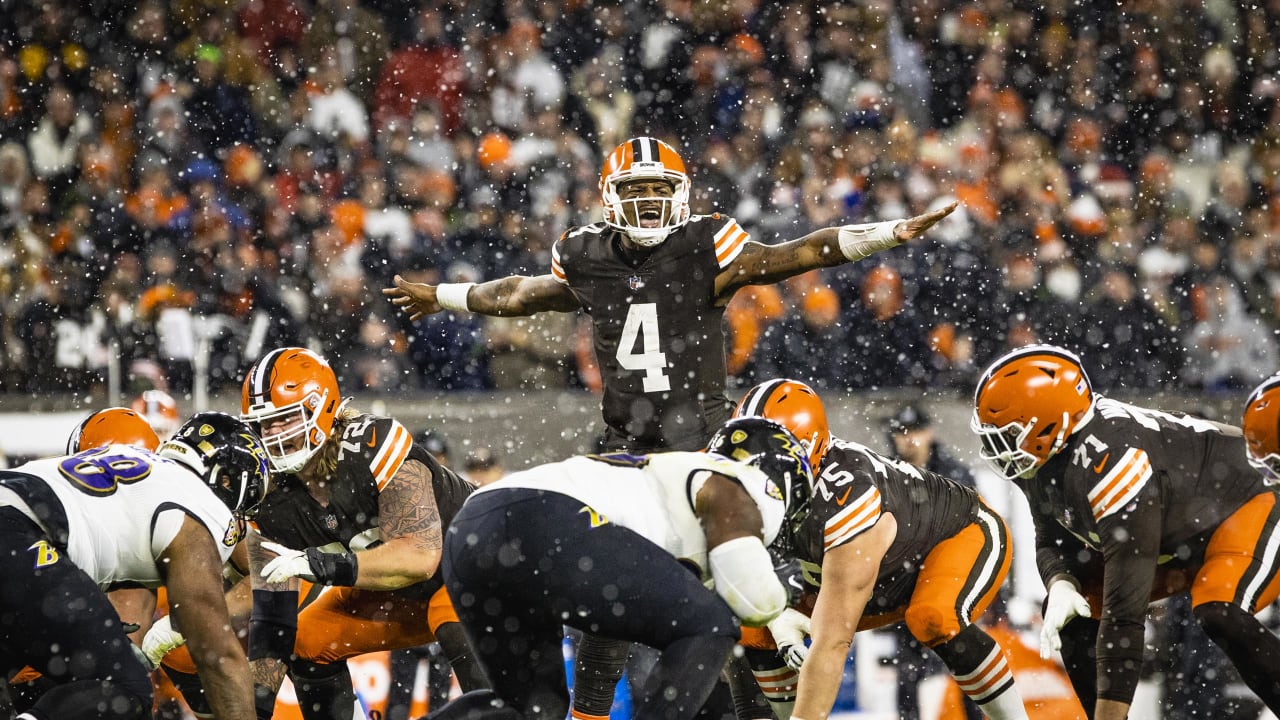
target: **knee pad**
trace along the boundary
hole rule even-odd
[[[904,621],[912,636],[927,647],[933,647],[954,637],[960,630],[959,623],[953,612],[926,603],[909,605],[904,614]]]

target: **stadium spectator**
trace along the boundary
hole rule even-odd
[[[1003,329],[989,334],[965,321],[987,314],[938,302],[938,298],[975,298],[982,309],[1003,302],[980,278],[1003,264],[1001,241],[1016,229],[1043,243],[1066,242],[1070,260],[1041,258],[1036,290],[1019,323],[1002,322],[1026,336],[1042,336],[1057,307],[1040,289],[1096,286],[1109,264],[1122,264],[1169,325],[1189,325],[1203,253],[1196,245],[1212,245],[1247,291],[1245,313],[1276,329],[1270,294],[1259,294],[1247,246],[1280,223],[1280,146],[1273,131],[1280,113],[1276,53],[1264,39],[1280,20],[1270,5],[1241,8],[1238,14],[1091,5],[1086,17],[942,0],[929,13],[905,13],[885,3],[819,12],[801,2],[717,14],[688,1],[463,6],[431,3],[403,17],[392,14],[403,2],[319,3],[309,23],[292,0],[240,0],[214,9],[200,3],[145,2],[125,18],[102,18],[97,6],[59,3],[17,8],[0,26],[0,123],[12,145],[6,163],[31,170],[2,177],[6,234],[19,238],[10,276],[38,276],[60,237],[86,238],[112,261],[133,254],[143,264],[181,228],[187,169],[202,151],[226,170],[223,188],[245,217],[235,225],[265,251],[258,261],[289,295],[300,338],[315,336],[306,308],[313,272],[305,247],[337,203],[359,196],[371,157],[386,160],[387,210],[441,209],[440,236],[451,236],[470,222],[454,201],[490,193],[503,213],[484,221],[491,230],[516,213],[550,219],[553,233],[597,219],[591,206],[595,155],[627,130],[680,133],[701,202],[720,206],[756,237],[789,236],[836,222],[921,212],[937,195],[953,195],[965,203],[972,227],[959,258],[951,245],[913,248],[900,265],[908,305],[924,313],[929,329],[949,324],[980,358],[1005,345]],[[307,127],[309,93],[331,69],[372,114],[371,146],[331,141]],[[230,157],[236,138],[252,141],[263,160],[261,176],[232,192]],[[504,128],[520,151],[475,156],[481,137]],[[855,298],[862,278],[859,273],[827,279],[842,297]],[[370,264],[358,271],[367,297],[382,264]],[[622,41],[633,20],[646,29],[634,45]],[[103,41],[89,41],[81,28],[104,23]],[[524,110],[519,87],[546,95]],[[228,321],[243,336],[253,313]],[[550,99],[559,115],[537,118]],[[493,104],[506,85],[514,102]],[[578,159],[562,166],[566,148]]]

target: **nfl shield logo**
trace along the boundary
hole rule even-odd
[[[327,514],[324,518],[324,524],[328,530],[332,531],[337,529],[338,523],[336,516],[332,514]]]
[[[637,290],[642,287],[643,283],[640,277],[636,275],[632,275],[628,280],[628,285],[631,290]]]

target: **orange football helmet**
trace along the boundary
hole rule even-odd
[[[112,444],[130,445],[152,451],[156,450],[160,443],[157,433],[143,416],[131,409],[120,407],[111,407],[93,413],[78,424],[69,437],[67,447],[67,454],[73,454],[89,449]]]
[[[174,398],[165,391],[152,389],[145,391],[130,404],[133,410],[144,417],[154,430],[157,436],[163,440],[171,437],[181,423],[177,404]]]
[[[335,373],[325,359],[310,350],[296,347],[278,348],[267,354],[252,367],[243,384],[241,419],[248,423],[261,436],[274,470],[280,472],[295,472],[301,469],[332,435],[336,419],[346,402],[341,398]]]
[[[1062,348],[1048,345],[1030,345],[1011,352],[996,360],[983,374],[976,389],[971,429],[982,441],[981,457],[988,462],[1006,479],[1029,477],[1060,450],[1072,433],[1092,418],[1095,400],[1090,381],[1078,356]]]
[[[810,466],[815,474],[831,442],[831,437],[824,405],[815,391],[803,382],[786,379],[775,379],[758,384],[747,391],[735,409],[733,417],[758,416],[773,420],[784,426],[798,439],[808,454]]]
[[[1280,483],[1280,373],[1266,380],[1252,392],[1247,401],[1243,416],[1242,427],[1246,443],[1247,456],[1250,464],[1263,473],[1269,484]]]
[[[607,225],[625,233],[637,244],[647,247],[657,246],[674,230],[684,225],[690,218],[690,181],[684,162],[674,148],[662,141],[648,137],[638,137],[622,143],[609,154],[603,166],[600,183],[604,220]],[[642,179],[662,179],[672,184],[672,197],[646,197],[623,200],[618,193],[618,186],[623,183]],[[661,202],[661,216],[652,227],[645,227],[640,215],[640,203],[648,204],[656,201]],[[626,211],[629,205],[632,212],[630,217]]]

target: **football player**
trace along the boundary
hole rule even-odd
[[[248,539],[254,607],[249,630],[249,653],[261,709],[268,713],[287,669],[292,674],[305,718],[348,717],[355,697],[345,659],[362,653],[440,642],[464,691],[485,686],[438,573],[444,529],[473,488],[421,448],[398,420],[356,412],[340,395],[335,373],[325,360],[307,349],[288,347],[269,352],[251,368],[243,386],[242,419],[260,431],[277,480],[254,519]],[[315,583],[319,595],[299,610],[299,579]]]
[[[6,580],[0,603],[6,621],[0,629],[0,658],[7,673],[28,663],[53,684],[20,718],[149,718],[152,690],[147,668],[139,660],[104,592],[116,586],[168,586],[175,601],[174,616],[189,636],[195,661],[218,717],[248,720],[254,717],[252,685],[245,656],[229,626],[221,585],[221,568],[267,488],[270,477],[264,448],[251,430],[232,416],[207,412],[193,417],[157,454],[122,445],[91,448],[75,454],[35,461],[0,474],[0,567]]]
[[[803,516],[813,482],[800,444],[780,425],[757,417],[731,421],[714,435],[705,453],[675,452],[646,455],[619,454],[582,456],[516,473],[476,491],[455,517],[446,535],[444,571],[450,595],[458,600],[458,612],[493,683],[493,692],[522,718],[564,720],[568,706],[561,647],[564,624],[606,637],[641,643],[661,653],[633,712],[636,720],[691,718],[702,707],[739,635],[738,624],[763,625],[785,609],[789,595],[775,574],[767,546],[790,535],[794,517]]]
[[[159,447],[160,440],[150,423],[141,415],[132,409],[120,407],[111,407],[94,412],[79,423],[73,430],[68,439],[67,454],[75,454],[82,451],[111,444],[128,445],[154,451]]]
[[[429,285],[396,280],[396,286],[382,291],[413,320],[447,309],[499,316],[524,316],[546,311],[585,311],[592,318],[596,356],[601,366],[604,387],[603,410],[609,448],[634,452],[701,449],[713,430],[729,418],[732,405],[725,396],[725,357],[722,326],[724,307],[738,289],[747,285],[772,283],[817,268],[855,261],[915,239],[956,208],[955,204],[911,219],[826,228],[782,245],[756,243],[731,216],[690,214],[690,181],[684,161],[673,147],[656,138],[637,137],[620,145],[607,156],[599,181],[605,221],[567,230],[553,246],[551,272],[536,277],[516,276],[480,283]]]
[[[772,283],[817,268],[855,261],[915,239],[956,208],[955,204],[910,219],[826,228],[781,245],[758,244],[731,216],[692,214],[689,205],[691,186],[685,163],[673,146],[652,137],[638,137],[620,144],[605,159],[599,183],[604,222],[568,229],[553,246],[550,273],[534,277],[514,276],[481,283],[449,283],[436,286],[407,282],[397,276],[394,287],[382,291],[413,320],[444,310],[500,316],[528,316],[542,311],[583,311],[591,316],[595,351],[603,382],[602,414],[606,426],[605,449],[639,453],[666,450],[697,450],[730,415],[732,405],[725,396],[726,370],[723,325],[724,308],[737,290],[747,285]],[[575,714],[582,720],[607,716],[627,649],[587,637],[578,651],[579,660],[594,666],[575,675]]]
[[[161,442],[148,420],[133,409],[118,407],[110,407],[92,413],[77,425],[69,436],[66,453],[72,455],[87,450],[114,444],[127,445],[155,452]],[[146,633],[150,628],[156,606],[156,594],[147,588],[124,588],[110,592],[108,596],[121,619],[128,625],[136,625],[137,629],[129,633],[130,640],[140,646]]]
[[[1013,552],[1004,520],[986,505],[972,488],[831,435],[823,402],[809,386],[796,380],[777,379],[758,384],[745,394],[735,412],[737,416],[761,416],[779,422],[799,438],[814,469],[815,485],[811,508],[788,552],[799,560],[805,583],[818,589],[808,619],[793,610],[783,614],[763,632],[744,632],[744,646],[778,651],[751,654],[758,681],[781,717],[821,720],[831,713],[854,632],[904,621],[911,634],[943,660],[962,690],[987,716],[997,720],[1028,718],[1004,653],[995,640],[974,623],[994,599],[1007,574]],[[813,638],[807,651],[804,642],[807,633]]]
[[[1091,719],[1110,720],[1126,717],[1137,684],[1143,657],[1144,620],[1149,602],[1189,590],[1194,615],[1209,637],[1226,652],[1245,682],[1272,711],[1280,710],[1280,641],[1253,616],[1280,596],[1280,512],[1278,491],[1249,467],[1241,429],[1186,415],[1167,413],[1112,400],[1096,394],[1078,356],[1060,347],[1034,344],[999,357],[980,377],[971,427],[981,440],[981,454],[1001,476],[1015,483],[1027,497],[1036,528],[1038,569],[1048,590],[1041,639],[1042,655],[1059,649],[1073,685]]]
[[[1248,397],[1243,415],[1242,428],[1245,439],[1248,460],[1263,476],[1268,485],[1280,484],[1280,373],[1264,381]]]
[[[68,437],[66,453],[72,455],[88,450],[114,444],[127,445],[155,452],[159,445],[159,439],[145,418],[129,408],[111,407],[93,412],[78,424]],[[144,588],[122,588],[108,592],[108,598],[127,629],[133,625],[137,628],[127,633],[131,641],[140,646],[152,620],[156,606],[156,595],[152,590]],[[41,674],[30,668],[25,668],[9,681],[14,685],[21,685],[35,680]],[[37,687],[31,692],[40,692]]]

